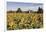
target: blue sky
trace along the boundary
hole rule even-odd
[[[16,9],[21,8],[21,10],[26,11],[30,9],[31,10],[32,10],[36,11],[38,8],[39,7],[43,8],[43,4],[41,3],[30,3],[18,2],[7,2],[7,10],[18,10]]]

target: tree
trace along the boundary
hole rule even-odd
[[[19,10],[15,11],[18,13],[19,11],[19,13],[22,12],[20,8],[17,9]]]
[[[43,9],[39,7],[38,10],[37,14],[38,13],[43,13]]]

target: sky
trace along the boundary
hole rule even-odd
[[[7,2],[7,10],[15,10],[15,11],[19,8],[21,8],[22,11],[26,11],[31,10],[37,11],[38,9],[38,7],[43,8],[43,4],[41,3],[30,3],[18,2]]]

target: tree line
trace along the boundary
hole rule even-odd
[[[19,9],[18,7],[17,11],[8,11],[8,13],[16,12],[17,13],[23,13],[23,12],[20,7]],[[38,11],[36,12],[33,13],[43,13],[43,9],[39,7],[38,6]],[[29,13],[29,11],[25,11],[25,13]],[[30,12],[31,14],[31,11]]]

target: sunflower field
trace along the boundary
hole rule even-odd
[[[43,14],[41,13],[42,14],[38,13],[7,13],[7,29],[10,30],[23,29],[33,29],[42,28],[43,26]]]

